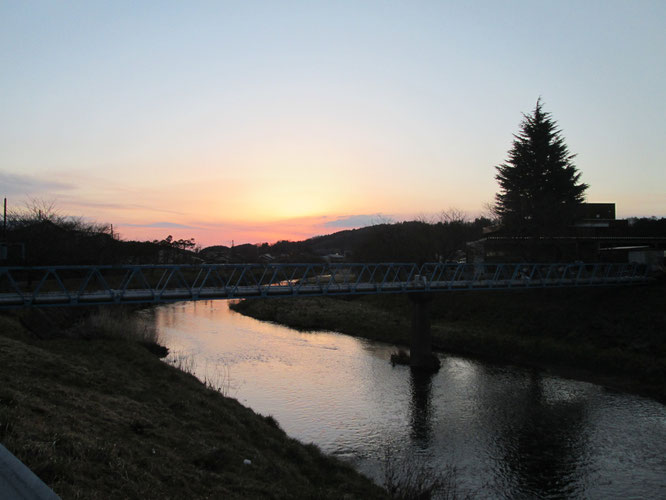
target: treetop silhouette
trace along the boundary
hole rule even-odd
[[[561,234],[575,221],[577,208],[584,200],[584,193],[588,186],[580,181],[580,174],[572,161],[576,156],[570,153],[558,128],[550,113],[544,112],[540,97],[532,114],[524,115],[519,133],[515,134],[512,147],[505,162],[495,167],[497,171],[496,177],[501,189],[496,195],[495,209],[501,220],[503,226],[510,234],[522,236],[537,236]]]

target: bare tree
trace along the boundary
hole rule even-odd
[[[434,224],[436,221],[434,216],[423,213],[419,213],[415,218],[414,221],[419,222],[427,224]]]
[[[501,217],[494,202],[485,202],[483,205],[483,209],[481,215],[481,217],[489,219],[495,225],[501,223]]]
[[[17,209],[8,209],[8,220],[10,227],[22,226],[33,223],[47,221],[55,223],[60,222],[61,216],[54,200],[48,200],[29,197],[24,203],[24,207]]]
[[[58,209],[57,209],[55,200],[51,199],[42,199],[29,197],[25,204],[26,214],[34,220],[56,222],[62,219],[63,217]]]
[[[443,210],[439,215],[439,221],[443,223],[464,223],[468,221],[468,216],[464,211],[454,207],[449,207],[447,210]]]
[[[384,215],[384,214],[380,213],[376,214],[372,221],[372,225],[392,224],[396,222],[395,221],[392,217]]]
[[[107,223],[99,223],[92,221],[86,221],[83,217],[75,216],[63,215],[58,207],[55,200],[29,197],[24,203],[23,208],[8,210],[8,224],[10,228],[18,228],[27,226],[38,223],[48,222],[58,226],[64,229],[88,233],[97,233],[112,234],[111,225]]]

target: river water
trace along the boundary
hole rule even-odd
[[[395,347],[331,332],[305,333],[249,318],[229,310],[226,301],[180,303],[163,306],[142,313],[153,317],[173,360],[189,367],[201,378],[263,415],[272,415],[292,438],[315,443],[325,452],[345,460],[381,484],[387,459],[437,472],[454,470],[459,492],[480,498],[666,498],[666,407],[649,399],[621,393],[594,384],[566,379],[523,368],[490,364],[441,353],[442,368],[435,376],[415,376],[408,367],[391,366],[389,358]]]

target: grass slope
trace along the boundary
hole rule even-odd
[[[566,376],[592,380],[666,400],[666,285],[662,282],[650,286],[514,291],[478,291],[435,294],[430,306],[434,347],[447,352],[475,356],[494,361],[522,364],[551,369]],[[401,345],[410,345],[411,303],[405,295],[377,295],[343,299],[327,297],[294,299],[246,300],[231,306],[237,311],[259,319],[272,321],[303,330],[326,329]]]
[[[27,333],[15,316],[0,316],[0,441],[63,498],[161,498],[386,498],[385,492],[347,465],[324,455],[313,445],[304,445],[286,435],[271,417],[264,417],[205,386],[194,377],[164,363],[135,341],[116,339],[87,340],[62,338],[39,340]]]

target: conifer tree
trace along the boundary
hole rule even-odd
[[[575,221],[576,207],[584,201],[584,193],[588,186],[580,181],[580,174],[573,163],[575,155],[570,153],[563,139],[555,121],[551,119],[550,114],[543,111],[540,98],[532,114],[524,116],[520,132],[514,136],[513,146],[508,155],[508,159],[496,168],[496,177],[501,189],[496,195],[495,207],[503,225],[510,234],[536,236],[561,234]]]

